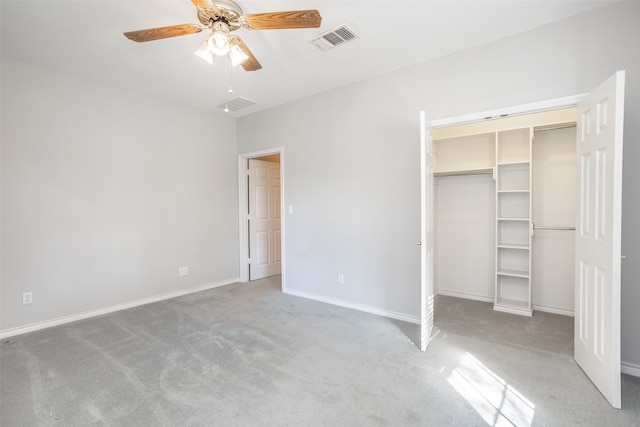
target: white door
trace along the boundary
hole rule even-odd
[[[420,345],[421,351],[425,351],[432,334],[434,323],[434,287],[433,260],[434,248],[433,225],[433,178],[432,149],[433,145],[430,132],[426,124],[425,113],[423,110],[420,114],[420,142],[421,176],[421,240],[419,241],[421,266],[421,324]]]
[[[275,275],[281,273],[281,225],[280,202],[280,163],[253,159],[249,159],[249,267],[249,280],[254,280]]]
[[[625,71],[619,71],[586,97],[578,105],[577,150],[577,166],[578,206],[575,249],[576,260],[575,319],[575,360],[614,408],[621,408],[620,333],[621,205],[624,84]]]

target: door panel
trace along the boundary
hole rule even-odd
[[[430,131],[427,127],[424,110],[420,115],[420,142],[421,176],[421,238],[420,242],[421,276],[421,324],[420,345],[421,351],[425,351],[431,336],[434,326],[434,275],[433,270],[434,262],[433,258],[434,250],[433,215],[433,181],[432,140]]]
[[[575,360],[614,408],[621,408],[620,349],[620,275],[622,152],[622,138],[624,103],[624,71],[619,71],[597,88],[578,105],[578,121],[577,152],[579,169],[578,174],[578,207],[576,239],[576,279]]]
[[[280,239],[281,235],[280,225],[281,221],[280,212],[280,165],[276,162],[272,162],[249,158],[249,280],[255,280],[281,273],[281,255],[280,251],[281,245]]]

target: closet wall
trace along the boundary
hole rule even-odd
[[[499,298],[500,291],[496,291],[504,277],[496,276],[496,256],[505,249],[496,249],[496,179],[501,172],[496,172],[496,159],[501,159],[500,145],[495,142],[509,129],[523,128],[530,127],[532,137],[531,154],[531,199],[523,197],[523,209],[528,211],[531,204],[531,220],[522,224],[525,232],[529,225],[532,231],[531,246],[522,251],[527,260],[530,252],[531,260],[524,283],[530,279],[530,299],[524,291],[525,307],[568,315],[573,315],[574,264],[575,186],[576,182],[575,125],[568,120],[575,120],[575,109],[566,109],[557,111],[488,121],[434,130],[435,176],[435,285],[437,293],[464,298],[493,302]]]
[[[532,195],[534,232],[532,250],[532,295],[534,308],[561,314],[573,315],[574,307],[574,256],[576,209],[576,126],[565,127],[534,131],[533,148],[533,191]]]
[[[441,176],[434,179],[435,231],[435,255],[434,278],[438,293],[446,295],[492,302],[494,298],[494,230],[493,221],[495,209],[494,196],[495,191],[492,173],[471,175],[459,175]]]

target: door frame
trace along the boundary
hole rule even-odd
[[[497,118],[503,116],[511,116],[538,112],[548,110],[577,106],[581,100],[590,95],[590,93],[585,93],[566,97],[509,107],[493,110],[427,121],[422,127],[429,129],[463,124],[473,122],[479,122],[489,118]],[[423,316],[431,317],[431,321],[433,321],[433,306],[425,312],[422,313],[421,326],[421,334],[425,332],[425,326],[430,321]],[[433,205],[426,207],[421,213],[421,217],[423,221],[433,208]],[[425,258],[421,256],[421,268],[424,269]],[[625,369],[621,362],[619,373],[625,373]],[[422,298],[434,298],[433,294],[429,295],[423,295]],[[597,390],[602,394],[597,384],[593,383]],[[425,195],[423,188],[422,196],[424,199]],[[425,161],[421,158],[421,165]],[[423,306],[425,301],[420,301]],[[575,359],[575,349],[574,351],[574,361]],[[420,132],[424,132],[423,128]],[[607,398],[603,393],[603,397]]]
[[[247,163],[249,159],[262,157],[270,155],[279,154],[280,160],[280,179],[281,227],[281,290],[284,292],[286,288],[286,264],[285,237],[286,233],[285,224],[285,167],[284,147],[280,146],[263,150],[239,154],[238,157],[238,230],[239,242],[238,246],[239,254],[238,260],[239,264],[239,282],[249,282],[249,237],[247,228],[248,214],[248,186]]]
[[[499,118],[505,116],[510,116],[528,114],[544,111],[576,106],[581,99],[588,95],[588,93],[583,93],[575,95],[559,98],[507,107],[491,110],[449,117],[441,119],[431,120],[427,122],[427,128],[438,128],[459,125],[467,123],[484,121],[491,118]]]

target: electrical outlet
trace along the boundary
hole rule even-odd
[[[25,292],[24,294],[23,292],[22,300],[23,304],[30,304],[34,301],[33,300],[32,292]]]
[[[338,283],[340,284],[344,284],[344,276],[341,272],[338,276]]]
[[[184,266],[179,268],[179,277],[188,276],[189,272],[188,271],[188,267],[186,266]]]

